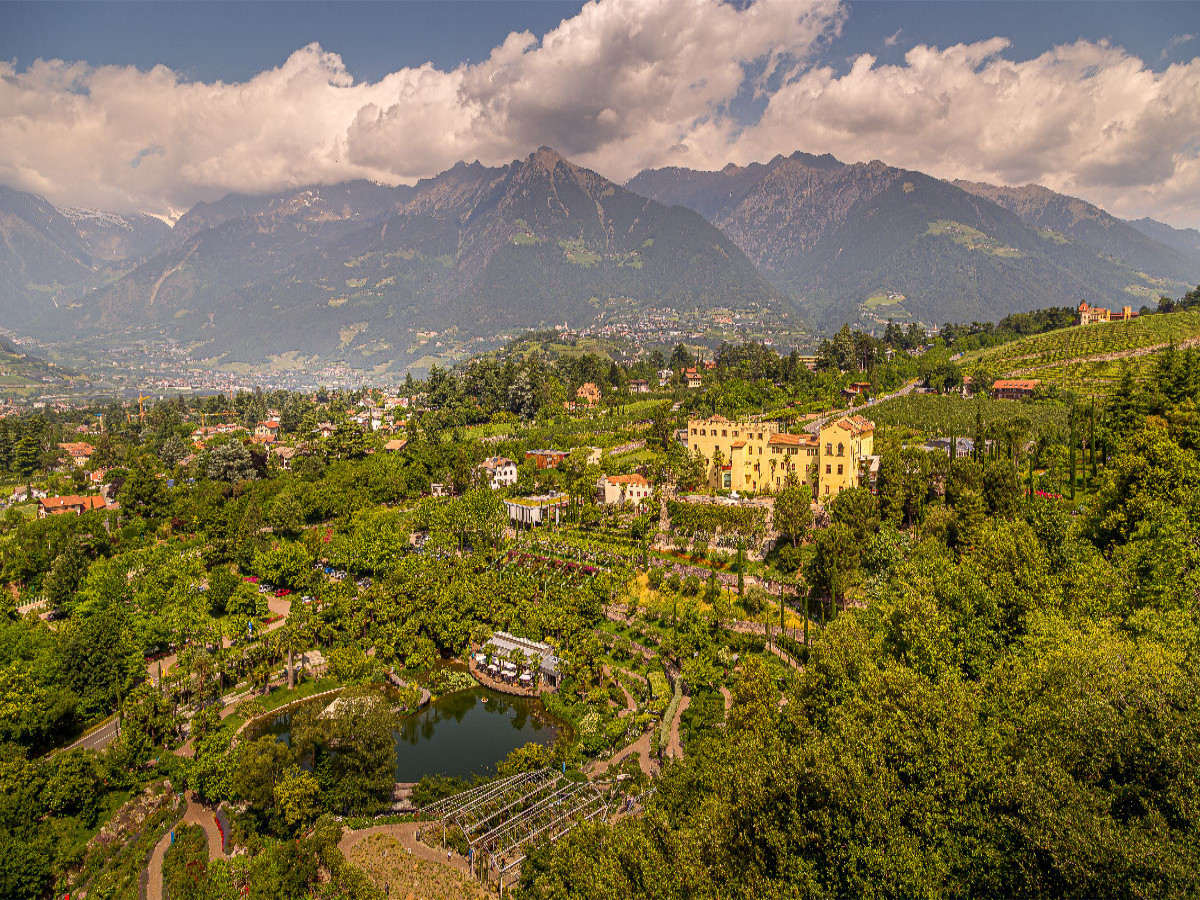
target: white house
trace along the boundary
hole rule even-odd
[[[510,486],[516,483],[518,476],[518,472],[516,463],[506,458],[500,457],[490,457],[476,467],[481,473],[490,488],[495,490],[505,486]]]

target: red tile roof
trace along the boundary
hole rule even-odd
[[[993,390],[1032,390],[1040,384],[1040,380],[1030,379],[1002,379],[995,382],[992,386]]]
[[[611,484],[627,484],[648,485],[647,481],[641,474],[636,474],[625,475],[607,476],[607,481]]]

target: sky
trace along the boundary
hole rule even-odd
[[[398,2],[0,2],[0,183],[41,194],[57,204],[174,217],[200,200],[362,178],[395,185],[434,175],[461,159],[503,165],[544,145],[619,182],[645,168],[673,165],[709,170],[801,151],[857,162],[875,159],[939,176],[1014,185],[1035,183],[1091,201],[1127,219],[1149,215],[1178,227],[1200,227],[1200,4],[1189,2],[840,2],[836,0],[657,0]]]

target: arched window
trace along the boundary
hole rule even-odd
[[[837,456],[844,456],[844,445],[839,442],[837,450]]]

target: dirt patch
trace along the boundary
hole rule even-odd
[[[381,890],[386,890],[389,897],[407,900],[461,900],[490,897],[478,884],[463,873],[447,866],[417,858],[405,848],[394,835],[377,833],[370,835],[349,849],[346,855],[349,861],[363,871],[370,881]]]

